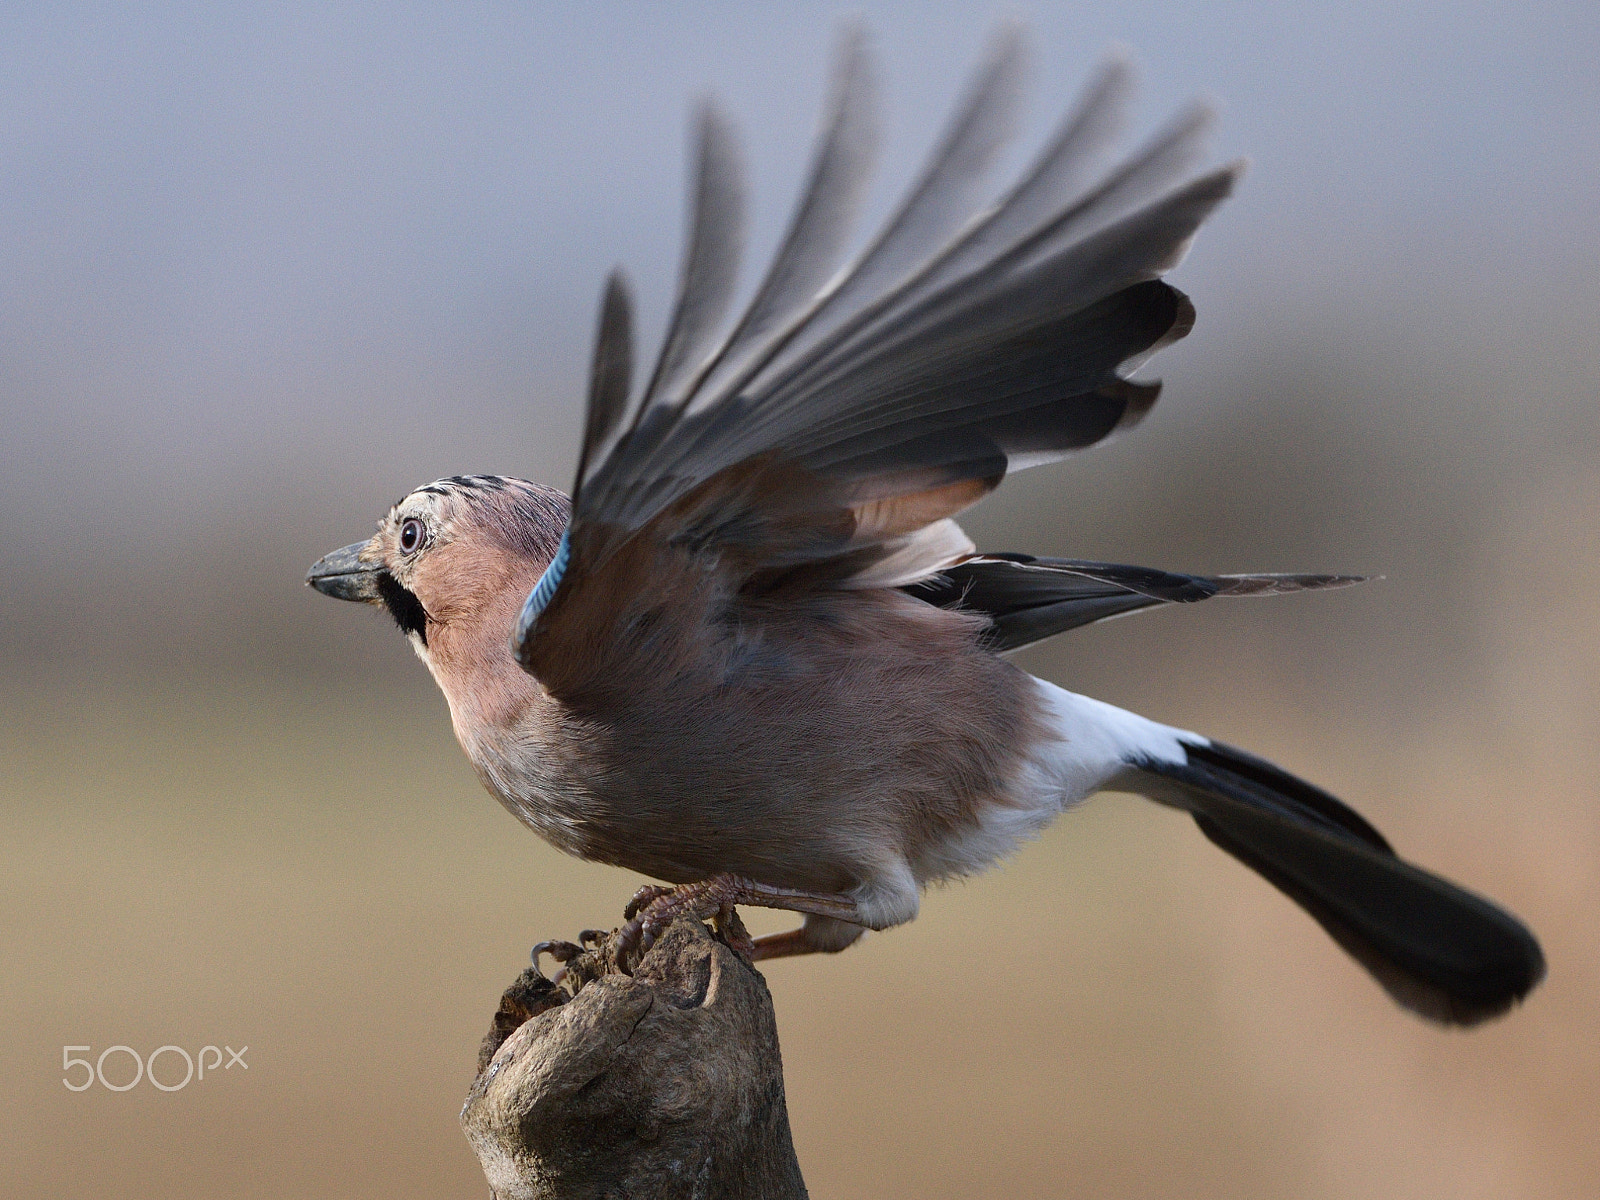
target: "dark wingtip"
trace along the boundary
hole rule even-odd
[[[1382,579],[1382,576],[1315,573],[1293,574],[1264,573],[1223,575],[1212,577],[1219,586],[1216,594],[1228,596],[1280,595],[1304,591],[1336,589]]]

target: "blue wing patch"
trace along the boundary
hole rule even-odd
[[[554,556],[524,603],[514,630],[512,642],[514,651],[525,643],[535,621],[551,601],[562,580],[570,559],[570,531],[564,531]]]

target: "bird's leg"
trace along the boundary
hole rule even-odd
[[[756,961],[818,953],[837,953],[854,944],[866,931],[862,925],[810,913],[800,927],[780,933],[763,936],[754,940],[751,957]]]
[[[654,889],[658,894],[645,897],[650,888],[642,889],[625,912],[627,919],[617,941],[618,958],[634,951],[647,952],[662,932],[681,916],[703,921],[741,904],[807,913],[849,921],[856,913],[856,902],[843,896],[776,887],[726,873],[667,890]]]

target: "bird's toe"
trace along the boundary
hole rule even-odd
[[[672,894],[675,889],[669,886],[657,885],[644,885],[638,889],[624,909],[624,920],[631,921],[657,901]]]

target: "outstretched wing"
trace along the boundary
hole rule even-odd
[[[558,558],[525,607],[514,638],[519,661],[542,676],[540,641],[559,644],[564,655],[602,635],[582,624],[674,583],[682,559],[714,567],[722,588],[904,586],[970,555],[972,546],[949,518],[993,489],[1008,471],[1053,460],[1132,425],[1150,409],[1160,386],[1126,377],[1149,353],[1187,334],[1194,316],[1188,300],[1159,277],[1178,262],[1201,221],[1231,191],[1237,165],[1179,182],[1197,155],[1210,115],[1196,107],[1127,161],[1096,176],[1129,93],[1129,68],[1117,59],[1106,64],[1020,183],[987,204],[983,180],[1011,128],[1022,47],[1015,28],[998,33],[928,165],[881,232],[845,263],[850,223],[862,193],[874,139],[872,70],[860,30],[845,35],[811,178],[775,260],[745,313],[720,332],[737,265],[740,183],[732,133],[712,108],[701,111],[689,247],[661,358],[628,417],[629,305],[619,278],[607,286],[572,519]],[[574,611],[560,635],[544,639],[565,608]]]
[[[1074,628],[1164,604],[1197,602],[1216,596],[1260,596],[1341,587],[1365,581],[1361,576],[1321,574],[1263,574],[1196,576],[1133,566],[1005,553],[975,556],[944,568],[938,574],[905,587],[906,592],[935,605],[978,613],[991,619],[985,642],[995,651],[1010,651]]]

